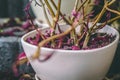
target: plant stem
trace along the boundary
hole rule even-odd
[[[67,18],[63,16],[62,12],[60,10],[60,14],[61,16],[67,24],[72,25],[72,24]],[[51,0],[51,2],[54,8],[57,10],[57,7],[54,1],[55,0]]]
[[[51,14],[52,18],[56,17],[55,16],[55,14],[51,6],[48,1],[49,0],[44,0]]]
[[[108,6],[112,5],[116,0],[111,0],[108,4]]]
[[[58,22],[59,18],[60,11],[61,5],[61,0],[59,0],[58,3],[57,12],[53,20],[53,28],[54,30],[57,22]]]
[[[77,44],[79,44],[80,40],[83,39],[83,38],[86,33],[87,32],[83,32],[80,36],[81,37],[77,40]]]
[[[84,14],[85,16],[84,10],[84,6],[86,5],[83,5],[82,8],[82,17],[84,21]],[[81,0],[81,3],[83,3],[83,0]]]
[[[104,13],[106,9],[105,8],[106,5],[105,5],[100,13],[95,21],[92,26],[87,33],[83,44],[83,48],[86,48],[90,37],[90,35],[93,30],[95,26],[98,22]]]
[[[31,58],[34,59],[32,60],[39,58],[40,52],[41,54],[41,49],[40,48],[45,44],[50,41],[55,39],[58,38],[62,37],[68,34],[74,29],[78,26],[78,24],[74,26],[72,26],[64,32],[60,34],[55,35],[48,38],[39,43],[38,46],[37,50],[34,54],[34,56],[33,54]],[[79,22],[79,24],[80,24],[80,23]]]
[[[113,18],[109,20],[108,19],[108,23],[110,23],[118,19],[120,19],[120,16],[118,16]]]
[[[77,10],[78,6],[79,0],[76,0],[75,3],[74,10]]]
[[[86,48],[88,44],[90,37],[90,33],[87,33],[84,41],[83,46],[82,48]]]
[[[77,14],[78,13],[77,9],[78,11],[78,6],[79,0],[76,0],[75,3],[73,11],[74,10],[75,10]],[[75,16],[72,16],[71,20],[73,21],[71,22],[74,22]]]
[[[120,12],[116,10],[111,9],[106,6],[105,8],[109,11],[114,13],[120,15]]]
[[[63,33],[56,35],[50,37],[45,40],[44,40],[38,44],[38,46],[37,50],[33,56],[32,57],[33,60],[39,58],[40,52],[41,54],[41,49],[40,48],[46,43],[57,38],[67,35],[73,28],[74,27],[70,27],[68,30]]]
[[[85,15],[89,14],[88,13],[91,9],[92,5],[91,7],[91,0],[88,0],[87,5],[86,4],[84,9],[85,11],[83,12],[87,13]],[[90,10],[88,10],[89,8]]]
[[[56,25],[59,19],[60,10],[61,6],[61,0],[59,0],[58,3],[57,12],[53,20],[53,30],[54,30],[51,34],[51,36],[53,36],[55,32],[54,33],[56,26]],[[55,42],[56,41],[52,40],[52,44],[50,44],[54,47],[55,46]]]
[[[41,2],[43,9],[44,14],[46,19],[49,26],[52,27],[51,22],[50,22],[46,12],[45,6],[42,0],[38,0]]]
[[[111,2],[110,1],[108,5],[108,2],[105,0],[104,1],[105,3],[103,9],[102,10],[95,21],[92,26],[89,30],[89,31],[86,36],[85,39],[84,43],[83,44],[83,48],[86,48],[89,41],[90,35],[93,30],[95,26],[99,21],[106,10],[106,9],[109,10],[109,11],[117,14],[120,15],[120,12],[110,9],[106,6],[110,5],[109,6],[115,1],[113,0]]]
[[[81,9],[85,4],[88,0],[85,0],[78,9],[77,11],[80,11]]]
[[[81,23],[80,28],[79,35],[82,35],[84,27],[83,23],[82,25]]]
[[[107,4],[106,2],[102,10],[99,14],[98,16],[89,30],[89,32],[93,32],[92,31],[97,23],[98,23],[104,13],[106,9],[105,7]]]
[[[75,46],[77,42],[77,36],[74,28],[73,30],[71,30],[70,34],[72,40],[73,38],[74,44]]]
[[[98,28],[98,30],[102,28],[108,23],[108,24],[115,21],[115,20],[120,19],[120,16],[116,16],[118,17],[115,17],[103,23],[102,23],[93,30],[93,32],[97,30]]]

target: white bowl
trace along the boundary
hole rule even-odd
[[[115,53],[119,38],[119,33],[114,29],[108,26],[107,26],[101,30],[101,31],[113,34],[114,35],[116,35],[116,39],[111,43],[108,45],[101,48],[98,48],[90,50],[65,50],[53,49],[42,47],[41,50],[41,54],[40,59],[47,57],[44,55],[53,54],[53,56],[48,60],[44,62],[40,62],[38,59],[34,60],[31,60],[30,57],[34,54],[37,49],[37,46],[32,45],[28,43],[25,41],[26,39],[27,38],[35,35],[36,31],[32,31],[24,35],[21,39],[22,44],[25,52],[32,66],[35,71],[37,76],[41,78],[43,80],[102,80],[105,76],[108,71],[114,57]],[[62,30],[64,28],[63,26]],[[47,28],[43,29],[44,30]]]

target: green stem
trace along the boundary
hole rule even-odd
[[[109,2],[108,5],[109,6],[113,4],[116,0],[113,0]]]
[[[40,52],[41,54],[41,49],[40,48],[46,43],[57,38],[62,37],[70,33],[76,26],[75,27],[71,27],[64,32],[60,34],[52,36],[42,41],[38,44],[38,46],[37,50],[33,56],[32,54],[32,58],[33,60],[39,58]]]
[[[86,48],[88,45],[88,44],[90,37],[90,33],[87,33],[84,41],[83,46],[82,48]]]
[[[73,11],[74,9],[77,13],[78,11],[77,10],[79,2],[79,0],[76,0],[75,3]],[[71,22],[74,22],[75,16],[72,16],[71,20],[73,21]]]
[[[84,27],[83,23],[81,26],[80,24],[80,28],[79,35],[82,35]]]
[[[59,0],[58,3],[57,12],[53,20],[53,29],[55,28],[57,21],[58,23],[59,17],[61,6],[61,0]]]
[[[93,32],[92,31],[97,23],[98,23],[104,13],[106,9],[105,7],[107,4],[106,2],[102,10],[98,16],[89,30],[89,32]]]
[[[78,9],[77,11],[80,11],[81,9],[85,4],[88,0],[85,0]]]
[[[52,16],[53,19],[55,16],[55,14],[51,6],[48,1],[49,0],[44,0]]]
[[[115,17],[107,21],[109,22],[106,23],[110,23],[115,21],[116,20],[120,19],[120,16],[116,16],[118,17]]]
[[[79,2],[79,0],[77,0],[75,1],[74,10],[77,10]]]
[[[59,19],[60,10],[61,6],[61,0],[59,0],[58,3],[57,12],[54,19],[53,20],[53,29],[54,31],[52,32],[51,35],[52,37],[55,33],[54,30],[55,31],[56,25]],[[54,40],[52,40],[52,45],[51,43],[52,47],[55,47],[55,43],[56,44]]]
[[[111,12],[116,14],[120,15],[120,11],[115,10],[111,9],[106,6],[106,9]]]
[[[67,18],[63,16],[62,12],[60,10],[60,15],[64,20],[67,24],[72,25],[72,24]],[[54,1],[55,0],[51,0],[51,2],[54,8],[57,10],[57,7]]]
[[[51,22],[50,22],[46,12],[45,6],[42,0],[38,0],[41,2],[43,9],[44,14],[46,19],[49,26],[52,27]]]
[[[77,24],[73,26],[69,26],[71,27],[64,32],[60,34],[56,35],[55,35],[44,40],[38,44],[38,46],[37,50],[33,56],[32,55],[32,59],[34,59],[39,58],[40,52],[41,54],[41,49],[40,48],[46,43],[57,38],[63,37],[64,36],[68,34],[80,24],[84,23],[82,21],[81,19],[80,22]]]
[[[71,39],[75,40],[74,41],[74,45],[78,44],[77,43],[77,35],[75,31],[75,29],[73,29],[70,33]]]

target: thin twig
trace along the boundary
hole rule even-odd
[[[114,22],[116,20],[120,19],[120,16],[118,16],[113,18],[109,20],[108,19],[108,23]]]
[[[80,11],[81,9],[85,4],[88,0],[85,0],[78,9],[77,11]]]
[[[33,60],[39,58],[40,52],[41,54],[41,49],[40,48],[45,44],[50,41],[55,39],[66,35],[70,33],[68,32],[71,32],[74,27],[70,27],[68,30],[63,33],[52,36],[44,40],[38,44],[38,49],[37,50],[32,57]]]
[[[106,6],[105,8],[109,11],[114,13],[120,15],[120,11],[115,10],[111,9]]]
[[[44,0],[46,5],[47,5],[47,7],[49,10],[52,17],[53,19],[55,16],[55,14],[51,6],[48,1],[49,0]]]
[[[107,3],[105,3],[103,8],[94,22],[92,26],[89,30],[89,32],[91,32],[95,26],[99,21],[104,13],[106,9],[105,7],[107,6]]]
[[[116,0],[111,0],[108,4],[108,6],[112,5]]]
[[[63,19],[67,24],[72,25],[72,23],[65,17],[64,16],[60,10],[60,14]],[[57,10],[57,7],[54,1],[55,0],[51,0],[51,2],[54,8]]]
[[[59,19],[59,17],[61,6],[61,0],[59,0],[58,3],[57,12],[54,19],[52,20],[54,20],[53,23],[53,29],[54,29]]]
[[[39,58],[39,56],[41,52],[41,47],[48,42],[57,38],[62,37],[68,34],[79,25],[78,24],[80,24],[80,21],[79,23],[74,26],[71,27],[64,32],[63,33],[52,36],[42,41],[38,44],[38,46],[37,50],[31,58],[32,59],[34,60],[35,59]],[[74,24],[73,23],[73,25],[74,25]]]
[[[44,14],[46,19],[49,26],[50,27],[52,27],[51,22],[50,22],[46,12],[45,5],[42,0],[38,0],[41,2],[43,9]]]
[[[75,1],[74,10],[77,10],[79,2],[79,0],[77,0]]]

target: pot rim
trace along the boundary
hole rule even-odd
[[[99,51],[109,47],[113,45],[117,42],[118,44],[119,38],[119,32],[115,29],[114,28],[109,26],[110,25],[106,25],[106,27],[111,28],[113,32],[115,32],[116,37],[114,41],[111,43],[105,46],[98,48],[93,49],[79,50],[69,50],[59,49],[55,49],[43,47],[41,47],[42,50],[46,50],[46,49],[50,51],[54,51],[53,50],[55,51],[64,52],[71,52],[69,53],[76,52],[84,52],[82,53],[90,52]],[[32,30],[34,31],[31,31],[22,36],[21,39],[22,44],[26,44],[27,46],[31,46],[32,48],[36,48],[37,50],[37,46],[30,44],[29,43],[25,41],[25,39],[27,36],[31,36],[29,35],[33,33],[37,31],[36,30]],[[47,26],[49,25],[44,24],[41,25],[46,26],[41,29],[43,30],[50,28]]]

